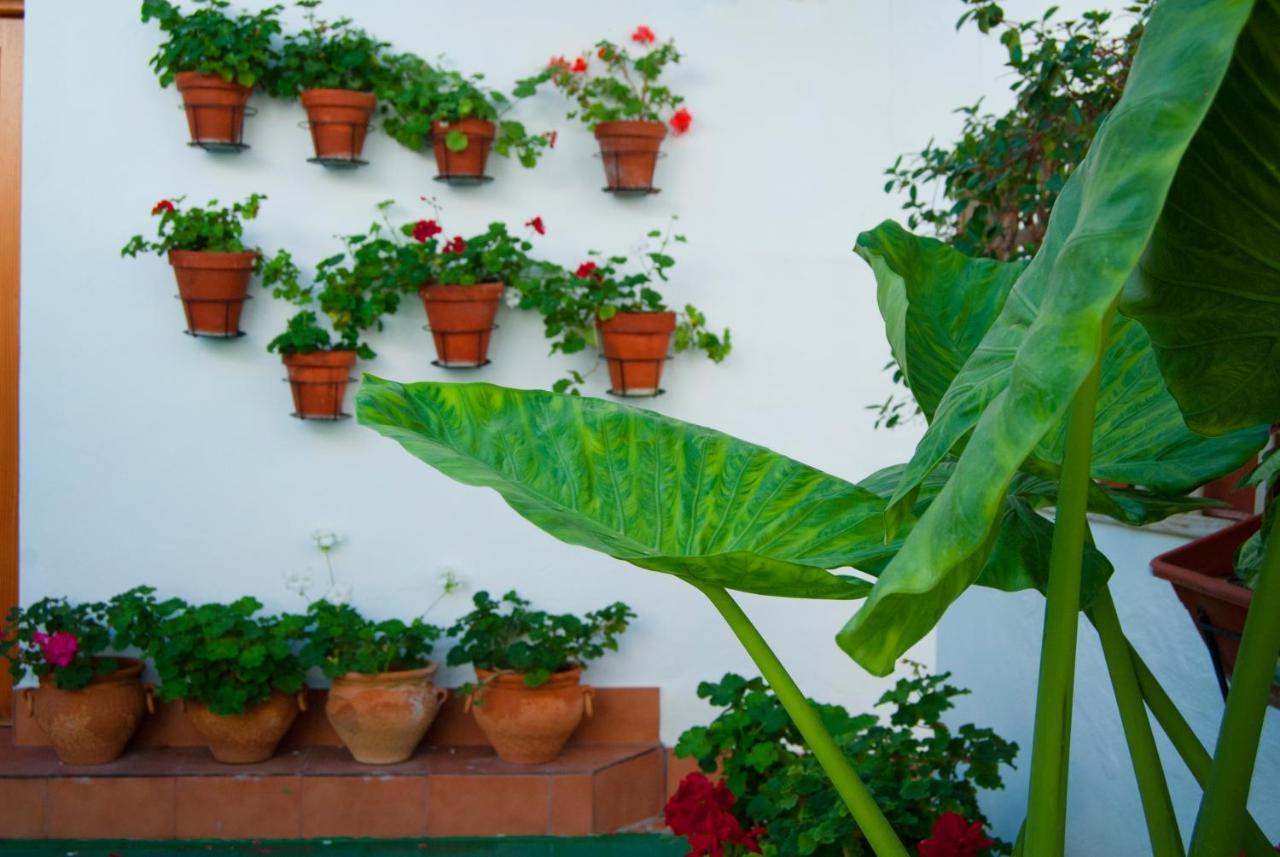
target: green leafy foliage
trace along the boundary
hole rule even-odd
[[[271,40],[282,31],[277,17],[284,7],[277,4],[255,13],[228,14],[229,0],[195,0],[197,8],[187,15],[170,0],[142,0],[141,19],[143,23],[155,20],[166,38],[149,61],[163,86],[171,84],[178,73],[189,71],[220,75],[225,80],[249,87],[259,85],[277,62],[277,54]]]
[[[144,641],[149,622],[146,606],[150,589],[140,587],[115,597],[108,602],[74,603],[65,598],[43,598],[26,607],[12,607],[0,632],[0,656],[8,660],[10,673],[15,684],[30,674],[40,679],[52,674],[55,686],[64,690],[76,690],[87,686],[95,676],[110,674],[118,668],[118,662],[107,653],[121,653]]]
[[[267,78],[266,87],[273,96],[294,97],[308,89],[339,89],[372,92],[382,89],[387,85],[388,70],[381,57],[387,45],[355,26],[349,17],[329,22],[317,19],[313,10],[320,4],[320,0],[302,0],[296,4],[307,9],[307,28],[285,35],[278,59]]]
[[[521,122],[502,118],[514,104],[513,98],[483,85],[483,75],[466,76],[455,70],[440,68],[411,53],[401,53],[387,57],[388,72],[386,81],[378,93],[384,118],[383,129],[396,141],[417,152],[429,144],[438,122],[453,123],[470,118],[495,122],[497,127],[492,150],[505,157],[513,153],[524,167],[533,167],[550,144],[550,135],[530,133]],[[445,142],[454,151],[464,151],[469,142],[465,135],[455,132]]]
[[[474,609],[459,619],[447,632],[458,641],[449,653],[446,661],[452,666],[471,664],[479,669],[522,673],[525,686],[537,687],[546,683],[554,673],[585,665],[618,648],[617,640],[636,616],[627,605],[618,602],[580,617],[570,614],[555,614],[530,609],[530,603],[512,590],[496,600],[482,590],[473,597]]]
[[[763,826],[762,853],[779,857],[873,857],[873,853],[839,797],[810,753],[783,707],[761,678],[748,679],[729,673],[716,683],[702,682],[697,693],[720,711],[709,725],[690,728],[681,735],[674,750],[677,757],[696,759],[704,773],[718,772],[730,789],[741,798],[732,808],[744,828]],[[986,822],[978,803],[978,789],[1002,789],[1002,767],[1012,766],[1018,748],[989,729],[966,724],[954,731],[941,720],[957,696],[967,693],[946,683],[950,674],[926,675],[914,664],[912,677],[899,679],[876,705],[893,707],[886,722],[872,713],[853,715],[838,705],[813,703],[823,722],[853,764],[903,842],[917,842],[929,838],[935,820],[945,812],[957,812],[968,820]],[[1009,845],[998,842],[990,853],[1009,854]]]
[[[153,252],[161,256],[171,250],[222,252],[241,252],[251,249],[243,243],[244,223],[256,218],[265,195],[253,193],[244,202],[237,202],[229,207],[221,207],[216,199],[209,201],[204,208],[194,207],[183,209],[178,207],[186,198],[181,196],[159,201],[153,208],[152,215],[160,218],[157,227],[157,240],[146,240],[142,235],[135,235],[121,250],[121,256],[135,257],[140,253]]]
[[[305,667],[297,652],[307,631],[307,617],[287,614],[276,616],[259,614],[263,604],[249,596],[227,604],[215,603],[192,605],[175,598],[151,606],[157,621],[145,652],[152,658],[161,681],[157,694],[164,700],[180,699],[207,704],[212,712],[222,715],[242,714],[247,708],[266,701],[274,691],[293,693],[303,688]]]
[[[308,666],[319,666],[328,678],[333,679],[351,672],[372,674],[421,668],[427,664],[435,641],[441,636],[441,629],[418,617],[408,622],[398,619],[376,621],[365,618],[351,605],[339,605],[322,600],[311,603],[307,612],[310,625],[301,657]]]
[[[937,237],[969,256],[1011,260],[1031,258],[1042,241],[1050,212],[1070,173],[1079,165],[1096,133],[1119,99],[1151,7],[1151,0],[1140,0],[1124,10],[1135,18],[1129,30],[1119,37],[1110,35],[1111,12],[1087,11],[1078,18],[1058,21],[1057,7],[1050,7],[1041,18],[1027,21],[1009,21],[1000,5],[986,0],[961,0],[968,7],[956,27],[971,23],[983,33],[999,32],[1006,53],[1015,105],[1000,116],[982,112],[981,102],[959,109],[965,120],[957,141],[947,145],[929,144],[917,154],[899,157],[887,171],[886,192],[905,194],[909,229],[928,225]],[[878,414],[876,425],[893,428],[918,411],[911,399],[891,395],[885,402],[867,406]],[[891,361],[895,384],[907,381]]]
[[[536,310],[543,318],[545,336],[552,341],[551,352],[577,353],[597,343],[597,323],[611,318],[618,313],[666,312],[670,308],[655,284],[668,281],[668,271],[676,264],[668,249],[672,243],[687,243],[686,236],[672,232],[675,217],[664,230],[654,229],[647,234],[648,240],[658,242],[642,252],[638,266],[625,256],[589,251],[589,259],[573,270],[544,263],[531,267],[521,289],[520,309]],[[673,341],[675,352],[699,349],[716,363],[723,361],[732,349],[731,333],[727,328],[719,335],[707,328],[705,314],[688,303],[678,316]],[[576,392],[582,376],[572,373],[553,387],[556,392]]]
[[[1063,422],[1073,396],[1103,351],[1119,291],[1135,268],[1152,232],[1181,157],[1207,113],[1230,61],[1248,10],[1225,1],[1198,5],[1164,4],[1154,10],[1122,99],[1059,197],[1039,252],[1015,283],[998,316],[950,385],[893,499],[890,519],[901,520],[919,480],[964,441],[954,474],[909,535],[903,549],[879,578],[871,595],[838,636],[841,646],[869,670],[883,675],[897,657],[934,625],[951,601],[975,580],[986,560],[1010,481],[1019,468]]]
[[[623,120],[664,121],[666,114],[685,100],[659,81],[668,66],[679,63],[681,58],[672,39],[659,44],[647,27],[640,27],[632,35],[633,49],[604,39],[596,42],[594,56],[588,51],[571,62],[562,56],[553,58],[540,73],[519,82],[516,89],[517,95],[530,95],[542,84],[549,81],[578,107],[567,116],[579,119],[592,130],[601,122]]]

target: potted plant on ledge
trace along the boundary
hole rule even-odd
[[[385,117],[383,127],[391,137],[412,150],[419,151],[430,141],[438,168],[436,180],[459,185],[478,184],[492,180],[484,174],[490,150],[504,157],[514,153],[523,167],[532,168],[553,138],[549,135],[529,133],[521,122],[501,118],[513,105],[513,100],[500,92],[482,86],[482,75],[465,76],[454,70],[440,69],[412,54],[400,54],[391,59],[387,88],[381,95]]]
[[[278,16],[282,6],[274,5],[255,13],[227,14],[228,0],[200,0],[200,8],[186,15],[170,0],[142,0],[142,22],[156,21],[167,37],[150,61],[163,88],[174,82],[183,96],[192,145],[212,151],[238,151],[247,147],[241,140],[249,96],[277,61],[271,38],[281,32]]]
[[[431,725],[449,692],[433,686],[432,679],[438,666],[429,659],[434,641],[440,637],[440,629],[419,617],[408,623],[396,618],[378,622],[364,618],[353,606],[323,600],[312,603],[307,612],[312,624],[302,658],[310,664],[318,665],[332,682],[325,711],[330,723],[354,758],[361,763],[380,765],[400,763],[410,757]]]
[[[146,627],[142,609],[148,590],[140,589],[119,595],[109,603],[72,603],[64,598],[44,598],[24,608],[12,608],[0,638],[0,657],[7,659],[15,685],[28,675],[36,676],[40,686],[24,691],[28,711],[48,738],[60,760],[65,764],[94,765],[109,763],[121,755],[143,718],[145,694],[140,678],[144,666],[142,660],[110,654],[134,647]]]
[[[443,228],[435,218],[404,225],[401,231],[412,240],[403,244],[399,269],[406,286],[417,288],[424,305],[437,354],[435,365],[445,368],[474,368],[488,364],[488,350],[499,302],[506,287],[511,285],[519,292],[525,284],[525,273],[532,263],[527,254],[533,248],[530,241],[512,235],[504,223],[493,222],[485,232],[467,238],[457,235],[442,242]],[[535,218],[531,223],[541,229],[541,218]]]
[[[459,619],[446,633],[459,641],[446,658],[450,666],[473,664],[479,684],[465,686],[466,704],[499,757],[505,761],[522,764],[539,764],[554,761],[585,714],[590,716],[593,688],[579,684],[586,663],[617,649],[617,639],[636,615],[621,601],[580,618],[571,614],[557,615],[529,609],[529,602],[510,591],[497,600],[482,591],[473,596],[474,610]]]
[[[162,681],[156,693],[164,700],[181,700],[191,724],[205,740],[216,761],[243,765],[269,759],[305,704],[303,693],[305,668],[297,650],[304,637],[308,619],[298,615],[259,616],[263,604],[248,596],[229,604],[212,603],[193,606],[174,598],[153,606],[157,624],[146,648]]]
[[[668,280],[667,272],[676,262],[667,252],[670,242],[685,243],[684,235],[672,234],[670,223],[667,229],[648,232],[649,239],[662,239],[655,249],[645,249],[641,269],[628,271],[629,258],[594,253],[573,271],[560,269],[527,279],[519,306],[542,312],[547,336],[553,339],[552,350],[568,354],[582,351],[589,344],[598,344],[608,366],[612,394],[623,397],[650,397],[658,395],[665,362],[674,343],[676,353],[697,348],[718,364],[730,353],[732,346],[730,330],[717,334],[707,330],[705,315],[692,305],[686,305],[683,312],[671,311],[654,282]],[[571,372],[552,387],[557,392],[574,391],[585,380],[580,373]]]
[[[676,135],[687,133],[693,118],[687,109],[680,106],[684,99],[659,81],[666,67],[681,60],[672,40],[659,44],[651,28],[641,25],[629,37],[635,49],[606,40],[597,41],[594,58],[584,54],[571,61],[562,56],[553,58],[542,74],[521,83],[516,94],[531,94],[539,83],[548,80],[579,106],[567,116],[580,119],[594,134],[599,143],[606,176],[606,192],[641,195],[659,192],[652,180],[668,123]],[[643,52],[632,56],[632,49]]]
[[[280,270],[278,262],[269,262],[265,271],[260,250],[246,246],[243,240],[244,222],[256,218],[264,196],[256,193],[229,207],[219,207],[217,200],[210,200],[204,208],[179,209],[184,197],[160,200],[152,209],[152,216],[160,216],[156,240],[150,241],[137,234],[121,249],[121,255],[135,258],[139,253],[152,252],[167,256],[174,271],[187,322],[187,333],[195,337],[229,338],[242,335],[239,324],[251,274],[263,271],[271,285]]]
[[[388,46],[352,25],[351,19],[343,18],[330,23],[316,19],[313,11],[320,0],[304,0],[298,4],[308,9],[306,29],[285,36],[279,61],[269,76],[269,89],[274,96],[300,99],[306,111],[315,152],[314,162],[329,166],[357,166],[367,163],[360,158],[372,115],[377,105],[376,91],[382,88],[386,70],[382,61],[382,50]]]

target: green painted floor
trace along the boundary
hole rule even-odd
[[[489,839],[258,841],[242,842],[209,841],[145,842],[118,840],[0,840],[0,854],[10,857],[168,857],[172,855],[211,855],[215,857],[393,857],[433,857],[437,855],[464,855],[468,857],[682,857],[688,853],[683,841],[660,835],[618,835],[576,839],[545,837],[509,837]]]

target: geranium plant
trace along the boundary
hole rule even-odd
[[[151,606],[157,622],[145,651],[153,660],[161,683],[156,693],[163,699],[205,703],[215,715],[236,715],[270,698],[273,692],[294,693],[304,688],[305,665],[297,653],[305,637],[308,620],[305,616],[285,614],[277,616],[261,615],[262,603],[249,596],[228,604],[214,603],[192,605],[175,598]]]
[[[72,602],[65,598],[45,597],[26,607],[12,607],[0,632],[0,656],[8,660],[11,676],[16,684],[29,674],[39,679],[52,674],[55,686],[63,690],[76,690],[87,686],[94,677],[109,674],[118,668],[117,660],[109,655],[145,645],[151,623],[148,607],[150,588],[140,587],[114,597],[108,602]]]
[[[272,38],[282,33],[278,17],[283,8],[279,5],[269,6],[255,13],[227,13],[231,4],[226,0],[195,0],[198,7],[188,15],[169,0],[142,0],[141,13],[143,23],[155,20],[166,37],[150,61],[162,86],[168,86],[180,72],[197,72],[216,75],[227,81],[251,88],[259,84],[278,61]]]
[[[674,217],[665,230],[651,230],[646,237],[657,244],[644,250],[638,259],[590,251],[587,259],[572,270],[548,265],[532,267],[523,285],[518,307],[538,311],[543,317],[545,334],[552,342],[550,351],[573,354],[599,342],[599,323],[610,320],[620,313],[649,313],[670,311],[670,307],[657,287],[658,283],[668,281],[668,271],[677,263],[668,251],[671,243],[687,243],[686,236],[673,232]],[[673,336],[674,351],[701,350],[715,363],[723,361],[733,348],[729,329],[717,334],[707,328],[705,315],[690,303],[678,314]],[[571,372],[552,387],[557,392],[575,392],[585,379],[580,373]]]
[[[533,688],[545,684],[554,673],[585,665],[618,648],[618,638],[636,616],[627,605],[618,602],[580,617],[572,614],[556,614],[530,609],[530,603],[512,590],[496,600],[482,590],[473,596],[474,609],[457,620],[445,633],[458,640],[447,656],[449,666],[470,664],[480,669],[523,674],[524,685]]]
[[[159,217],[156,240],[149,240],[137,234],[121,249],[121,256],[135,257],[140,253],[152,252],[162,255],[172,250],[235,253],[258,249],[246,245],[243,236],[245,222],[256,218],[265,195],[253,193],[242,202],[236,202],[228,207],[220,206],[217,199],[210,200],[205,207],[179,208],[186,198],[182,196],[159,200],[152,209],[152,215]]]
[[[320,0],[302,0],[296,4],[307,9],[307,27],[285,34],[278,60],[273,66],[267,80],[267,87],[271,94],[280,97],[295,97],[303,91],[313,89],[335,89],[371,92],[381,89],[386,85],[388,70],[382,55],[387,45],[354,25],[352,19],[344,17],[330,22],[318,19],[313,11],[320,5]]]
[[[722,782],[709,780],[705,775],[696,772],[687,775],[664,807],[664,821],[675,835],[685,838],[690,850],[688,857],[740,857],[745,854],[762,854],[758,840],[766,831],[762,826],[744,829],[732,810],[737,802],[737,796]]]
[[[681,57],[672,39],[660,42],[648,26],[640,25],[631,33],[629,43],[620,44],[609,40],[598,40],[593,51],[580,54],[571,60],[563,56],[553,57],[541,74],[520,83],[516,94],[531,94],[540,83],[548,80],[578,106],[567,115],[576,118],[592,129],[602,122],[629,120],[667,122],[677,135],[685,133],[691,125],[692,117],[688,110],[680,106],[685,99],[659,81],[669,65],[679,63]]]
[[[485,85],[483,75],[465,75],[455,70],[440,68],[412,54],[402,53],[387,60],[390,69],[386,85],[378,92],[384,115],[383,128],[393,139],[416,152],[430,144],[438,122],[453,124],[470,118],[494,123],[496,127],[492,150],[505,157],[514,154],[523,167],[532,168],[553,140],[548,134],[529,132],[522,123],[504,117],[517,100]],[[444,135],[443,145],[452,152],[464,152],[470,144],[468,136],[455,128]]]
[[[399,231],[409,240],[403,242],[398,262],[400,274],[406,289],[430,284],[465,285],[497,281],[521,291],[526,287],[532,261],[528,254],[533,246],[529,240],[512,234],[508,226],[501,222],[491,223],[485,231],[469,237],[458,235],[448,237],[437,219],[433,218],[404,224]]]
[[[950,821],[939,829],[934,822],[950,815],[971,820],[979,835],[987,823],[978,803],[979,789],[1002,789],[1002,768],[1012,766],[1018,748],[992,731],[969,723],[952,730],[942,718],[964,691],[947,684],[948,674],[927,675],[918,664],[910,664],[912,676],[898,680],[876,705],[892,707],[885,718],[872,713],[852,714],[839,705],[813,703],[814,709],[843,751],[855,764],[897,834],[906,842],[949,841]],[[759,829],[763,854],[779,857],[870,857],[874,852],[805,745],[782,704],[762,679],[727,674],[718,682],[703,682],[697,694],[719,710],[712,723],[687,729],[676,742],[675,756],[696,759],[702,772],[718,775],[728,792],[743,798],[728,807],[742,830]],[[1009,844],[987,839],[981,854],[1009,854]],[[936,849],[933,854],[951,857],[952,852]]]
[[[378,621],[365,618],[353,606],[321,600],[311,604],[306,611],[310,624],[302,656],[307,665],[318,665],[328,678],[334,679],[351,672],[367,674],[416,669],[427,665],[435,641],[441,636],[441,629],[418,617],[408,622],[397,619]]]

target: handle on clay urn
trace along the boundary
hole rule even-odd
[[[148,686],[144,690],[144,695],[147,713],[154,715],[156,712],[156,707],[153,687]]]
[[[438,705],[442,705],[448,698],[450,694],[449,690],[445,688],[435,688],[434,691]],[[468,696],[467,701],[467,706],[469,709],[470,699]]]
[[[27,688],[22,691],[23,698],[26,704],[27,714],[28,717],[34,717],[34,690],[31,688]]]
[[[593,700],[595,693],[595,689],[590,686],[582,686],[584,700],[585,712],[588,717],[593,717]]]
[[[305,688],[297,692],[296,699],[298,707],[301,712],[306,712],[308,708]]]

